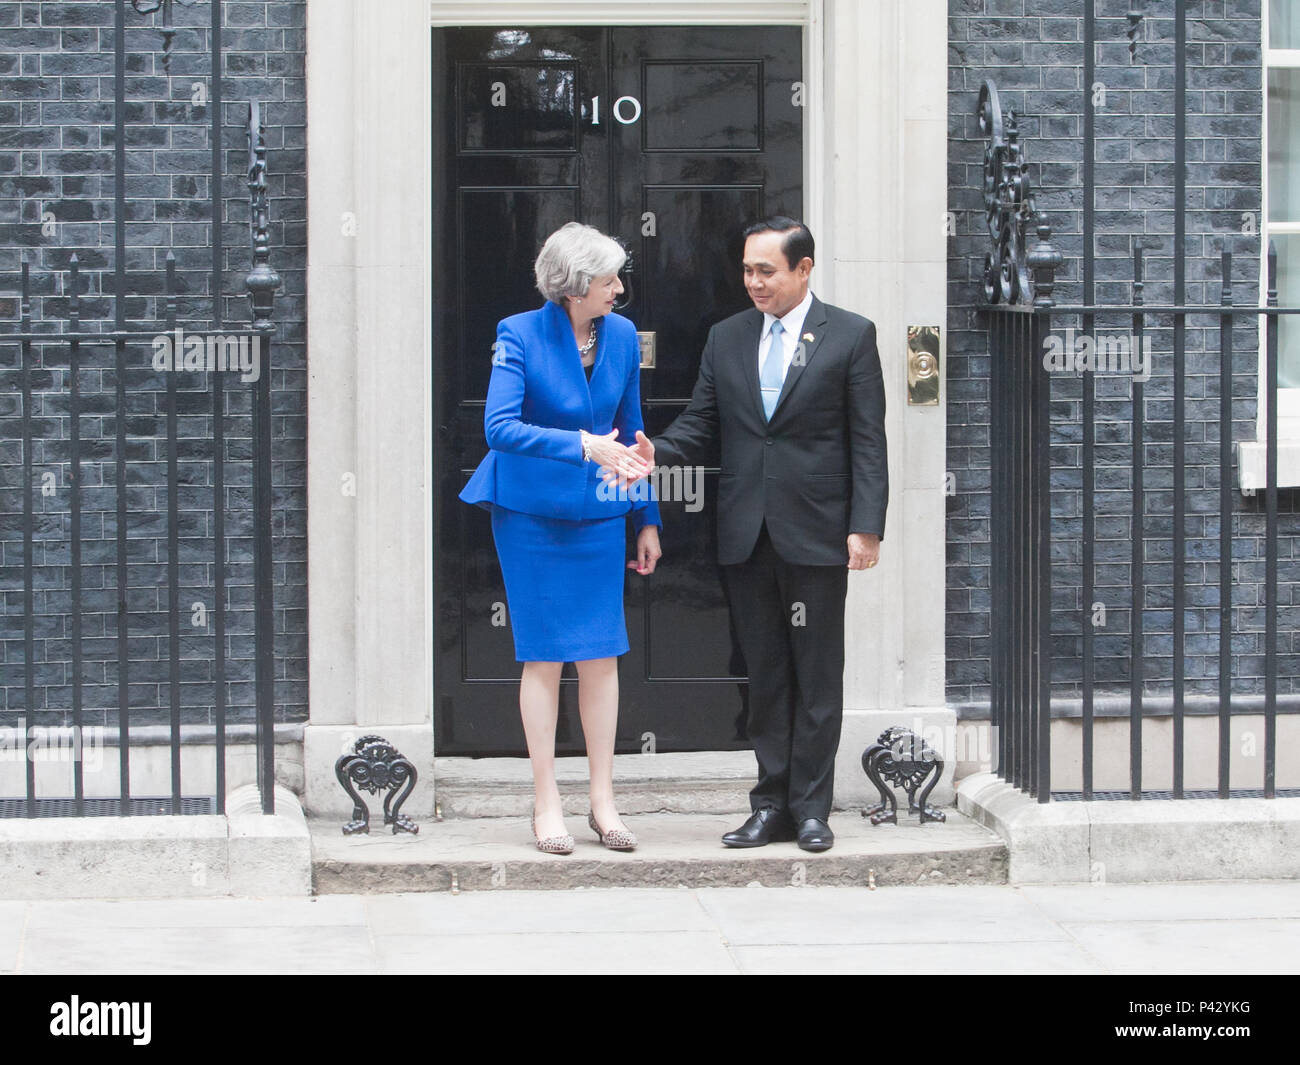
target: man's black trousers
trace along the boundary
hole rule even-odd
[[[808,818],[828,819],[831,807],[835,759],[840,737],[843,705],[844,619],[848,566],[796,565],[786,562],[774,549],[764,524],[750,558],[742,564],[722,566],[737,636],[746,661],[750,683],[748,732],[757,756],[759,781],[750,794],[753,811],[767,805],[789,813],[796,823]]]

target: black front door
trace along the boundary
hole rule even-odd
[[[743,225],[769,214],[802,214],[802,142],[801,31],[798,27],[532,28],[521,29],[433,29],[433,147],[434,663],[436,747],[441,754],[525,754],[516,700],[520,665],[515,661],[506,599],[486,511],[456,498],[485,451],[482,419],[497,321],[541,304],[531,266],[546,236],[569,220],[583,221],[621,239],[631,251],[622,313],[655,338],[655,366],[642,371],[643,416],[652,437],[670,422],[689,400],[709,326],[748,305],[740,267]],[[671,501],[662,503],[664,559],[649,579],[627,572],[624,596],[631,649],[622,661],[618,752],[739,749],[745,746],[745,665],[734,645],[716,561],[714,467],[707,467],[699,487],[687,476]],[[572,666],[565,667],[556,750],[567,755],[583,751]]]

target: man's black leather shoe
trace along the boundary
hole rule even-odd
[[[773,842],[788,842],[795,838],[794,826],[788,815],[771,807],[763,807],[753,813],[747,821],[738,829],[723,835],[722,840],[725,845],[732,847],[758,847]]]
[[[833,846],[834,836],[825,820],[814,818],[808,818],[799,823],[797,835],[797,841],[800,848],[808,851],[817,852],[829,850]]]

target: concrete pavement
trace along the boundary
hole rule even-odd
[[[1283,944],[1300,942],[1300,881],[1134,885],[937,885],[870,888],[841,886],[513,890],[270,898],[0,901],[0,972],[76,974],[161,973],[797,973],[1296,973],[1300,958]]]

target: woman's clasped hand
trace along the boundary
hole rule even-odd
[[[618,442],[619,429],[615,428],[611,432],[601,435],[583,432],[583,438],[591,458],[601,469],[601,476],[607,485],[616,481],[622,488],[651,474],[651,465],[633,449]]]

